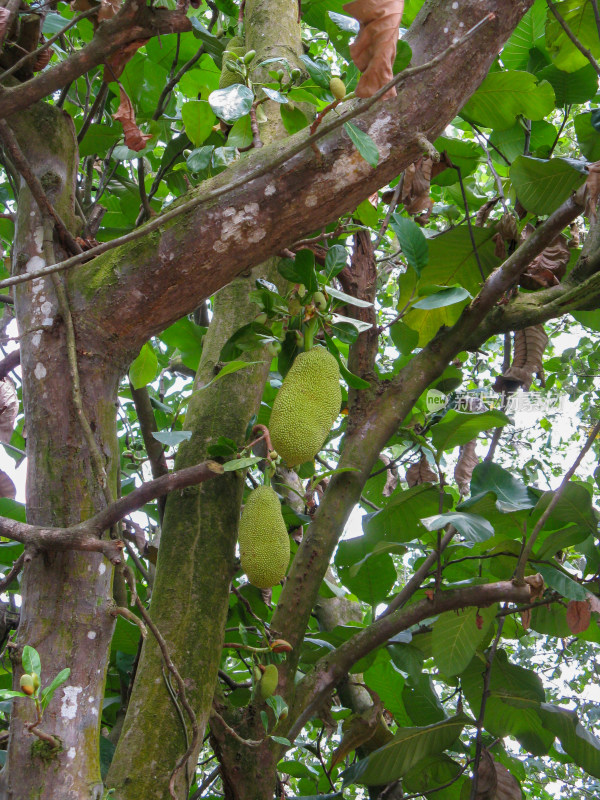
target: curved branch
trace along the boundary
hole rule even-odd
[[[388,641],[392,636],[442,612],[470,607],[486,607],[496,602],[517,603],[527,603],[532,599],[529,585],[518,586],[510,581],[473,586],[458,590],[437,592],[432,600],[424,599],[380,619],[358,633],[316,664],[313,670],[300,682],[289,717],[294,720],[293,726],[286,734],[292,742],[323,699],[359,660]]]

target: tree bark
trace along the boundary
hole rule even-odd
[[[30,551],[23,575],[21,617],[16,648],[12,654],[16,689],[22,672],[20,661],[23,645],[32,645],[42,655],[42,689],[65,667],[72,669],[68,681],[59,689],[46,710],[40,728],[60,740],[60,751],[54,754],[24,726],[35,718],[32,701],[20,698],[14,702],[6,767],[4,771],[5,797],[14,800],[26,798],[59,797],[65,800],[98,800],[102,795],[99,764],[98,740],[105,676],[113,627],[110,566],[100,553]],[[24,406],[27,430],[27,501],[29,523],[66,527],[88,517],[105,503],[98,477],[92,472],[90,454],[74,405],[67,356],[64,321],[60,316],[54,286],[50,278],[24,284],[16,291],[15,308],[20,331]],[[73,212],[76,167],[78,160],[75,132],[70,118],[60,110],[40,104],[11,122],[35,173],[64,221],[74,231],[77,224]],[[115,483],[114,465],[118,463],[115,424],[115,406],[118,371],[112,363],[78,353],[84,408],[100,444],[112,487]],[[25,184],[21,181],[13,256],[14,272],[36,269],[43,264],[54,243],[44,243],[45,221]],[[57,260],[61,255],[58,245],[54,244]]]

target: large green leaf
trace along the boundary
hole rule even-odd
[[[403,695],[404,705],[413,723],[420,725],[430,725],[444,720],[446,716],[442,705],[435,691],[431,675],[422,672],[417,679],[405,684]]]
[[[525,145],[526,133],[522,123],[518,122],[510,128],[500,131],[493,131],[490,141],[508,161],[512,162],[525,152]],[[557,129],[549,122],[543,120],[532,122],[529,143],[530,153],[543,157],[549,153],[557,134]],[[491,152],[492,158],[500,164],[506,163],[493,148]]]
[[[385,599],[397,578],[396,570],[391,556],[387,553],[381,553],[374,555],[370,555],[373,545],[373,540],[366,536],[360,536],[355,538],[342,540],[339,544],[335,559],[340,579],[345,586],[360,599],[372,606],[376,605]],[[351,569],[357,561],[362,561],[358,572]]]
[[[585,112],[574,117],[574,126],[577,139],[582,155],[590,161],[593,162],[600,160],[600,134],[596,128],[592,124],[594,112]]]
[[[503,412],[496,410],[491,410],[476,414],[462,413],[450,409],[442,421],[432,426],[431,431],[433,444],[438,452],[451,450],[470,441],[483,431],[497,427],[501,427],[509,423],[509,419]]]
[[[502,50],[501,58],[505,67],[510,70],[518,70],[527,68],[531,49],[538,47],[544,47],[545,29],[547,10],[545,0],[537,0],[523,17]]]
[[[541,707],[541,716],[543,725],[557,737],[566,753],[586,772],[600,779],[600,739],[584,728],[579,722],[576,712],[545,703]]]
[[[596,58],[600,57],[600,43],[592,3],[588,0],[560,0],[555,4],[557,10],[564,20],[570,30],[584,47],[590,50]],[[549,12],[546,30],[546,41],[548,49],[555,64],[558,68],[568,72],[573,72],[588,64],[587,58],[571,40],[557,19]]]
[[[490,694],[485,707],[484,727],[494,736],[501,737],[512,735],[527,749],[535,755],[542,755],[547,753],[554,737],[543,728],[539,713],[540,704],[546,699],[541,680],[537,674],[510,663],[504,650],[498,649],[492,665],[490,681]],[[485,669],[485,658],[481,653],[476,655],[461,676],[462,689],[474,716],[478,716],[480,711]]]
[[[443,528],[447,525],[453,525],[459,532],[463,538],[470,542],[481,542],[487,540],[494,534],[494,530],[491,524],[484,518],[478,515],[468,513],[454,512],[449,512],[430,518],[425,518],[421,520],[424,526],[429,530],[439,530]]]
[[[214,114],[227,123],[231,124],[250,112],[254,99],[254,95],[251,89],[241,84],[234,84],[228,87],[214,91],[209,95],[208,102]]]
[[[597,513],[593,510],[591,494],[586,486],[571,480],[562,492],[557,504],[553,509],[538,537],[536,548],[536,555],[540,558],[547,558],[554,554],[558,549],[583,541],[597,529]],[[528,527],[530,531],[547,507],[555,493],[550,491],[544,493],[533,511]]]
[[[430,726],[401,729],[391,741],[347,769],[342,776],[345,785],[357,783],[365,785],[378,785],[392,782],[402,777],[424,758],[433,754],[439,754],[451,746],[461,734],[464,726],[471,721],[466,715],[460,714]]]
[[[379,160],[379,151],[374,141],[370,136],[355,125],[347,121],[344,125],[344,129],[347,134],[362,157],[370,166],[375,167]]]
[[[441,136],[434,143],[434,147],[440,152],[444,152],[455,166],[459,168],[463,179],[474,171],[480,162],[485,161],[485,155],[482,149],[474,142],[467,140],[457,139]],[[432,184],[444,186],[450,186],[459,180],[458,172],[454,169],[447,169],[432,179]]]
[[[555,102],[554,90],[547,81],[538,82],[537,78],[528,72],[510,70],[503,72],[493,72],[488,75],[479,88],[462,109],[461,116],[482,126],[499,130],[510,128],[520,115],[532,120],[541,120],[553,110]]]
[[[587,175],[587,170],[584,163],[571,159],[555,158],[548,160],[538,159],[520,155],[513,163],[510,170],[510,177],[520,202],[531,213],[543,215],[552,213],[580,186],[585,182]]]
[[[464,786],[470,787],[470,781],[466,774],[461,776],[462,766],[447,755],[443,754],[428,757],[422,760],[412,769],[406,775],[403,780],[403,786],[407,792],[433,798],[437,800],[460,800]]]
[[[421,484],[394,495],[382,510],[366,516],[363,520],[363,528],[374,541],[383,538],[389,541],[398,542],[407,542],[420,537],[426,531],[419,519],[425,516],[431,516],[439,511],[439,504],[440,496],[439,489],[429,484]],[[444,508],[449,508],[452,502],[450,496],[444,495]]]
[[[585,588],[570,577],[557,569],[548,565],[539,564],[536,567],[544,579],[546,584],[557,591],[564,597],[571,600],[585,600],[588,594]]]
[[[202,100],[191,100],[184,104],[182,108],[182,117],[187,135],[195,146],[201,145],[209,136],[216,121],[215,115],[206,101]]]
[[[379,653],[374,664],[363,674],[364,683],[379,696],[386,710],[390,712],[399,726],[406,727],[412,724],[405,708],[402,696],[405,683],[404,678],[392,662],[386,652],[384,659]]]
[[[421,272],[428,262],[428,242],[421,229],[411,218],[403,217],[396,213],[392,215],[392,219],[390,226],[397,236],[403,253],[410,265],[420,277]]]
[[[598,76],[592,64],[588,64],[574,72],[567,72],[559,69],[554,65],[549,65],[536,74],[539,79],[546,80],[553,86],[555,93],[556,105],[562,107],[571,104],[580,104],[592,99],[598,90]]]
[[[150,343],[145,343],[142,347],[140,353],[132,363],[129,370],[129,378],[135,390],[145,386],[152,381],[156,377],[158,366],[158,358],[153,348]]]
[[[497,611],[497,605],[496,604],[484,609],[472,608],[457,612],[453,611],[441,614],[435,622],[433,626],[432,644],[434,661],[443,676],[452,676],[461,673],[470,663],[477,649],[484,640]]]
[[[496,506],[500,511],[507,512],[524,509],[534,508],[538,500],[537,496],[526,487],[524,483],[496,463],[489,461],[484,461],[475,466],[471,481],[471,487],[472,501],[481,494],[492,491],[496,494],[497,498]]]

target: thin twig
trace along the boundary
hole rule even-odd
[[[470,238],[476,260],[482,280],[485,281],[486,277],[484,273],[474,236],[472,223],[465,189],[462,176],[461,168],[451,163],[450,164],[456,171],[458,175],[460,187],[464,205],[467,224]]]
[[[401,72],[372,96],[354,106],[317,130],[315,134],[310,135],[269,162],[260,161],[256,169],[238,179],[196,196],[148,222],[147,224],[111,241],[104,242],[85,252],[39,270],[13,276],[0,282],[0,289],[25,282],[76,266],[124,244],[137,240],[162,227],[168,222],[203,204],[229,193],[275,170],[335,130],[343,126],[345,122],[367,111],[393,87],[397,86],[416,75],[433,68],[463,44],[483,25],[495,18],[495,14],[491,13],[485,16],[462,37],[429,61]]]
[[[387,212],[379,231],[375,242],[373,246],[373,250],[377,250],[389,225],[392,213],[393,213],[398,203],[402,189],[404,180],[404,176],[403,174],[394,190],[394,192],[390,201]]]
[[[9,572],[0,581],[0,592],[3,592],[12,582],[21,571],[25,562],[25,551],[13,562],[13,565]]]
[[[242,737],[230,726],[228,724],[219,712],[213,707],[211,710],[211,716],[215,716],[224,727],[229,734],[239,743],[245,746],[254,748],[262,745],[268,737],[258,740],[246,739]]]
[[[547,520],[560,500],[571,478],[574,474],[586,454],[592,446],[600,431],[600,421],[598,421],[592,430],[579,454],[572,465],[566,473],[558,489],[556,490],[547,507],[540,517],[528,539],[524,547],[515,571],[514,581],[518,585],[524,584],[524,575],[527,562],[532,551],[539,533],[543,528]]]
[[[115,606],[110,609],[110,615],[116,617],[120,616],[139,627],[142,638],[147,638],[147,628],[142,620],[128,608],[120,606]]]

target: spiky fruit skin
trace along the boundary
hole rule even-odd
[[[338,100],[343,100],[346,94],[346,87],[344,83],[341,79],[337,77],[333,77],[330,81],[330,90],[334,96]]]
[[[260,694],[262,699],[265,700],[273,695],[277,689],[278,681],[278,672],[276,664],[268,664],[265,669],[260,681],[259,688]]]
[[[313,459],[322,447],[333,424],[339,413],[342,399],[338,364],[334,356],[322,347],[314,347],[310,351],[298,355],[286,376],[274,402],[270,420],[269,429],[273,446],[290,468]]]
[[[290,558],[290,544],[278,497],[272,488],[267,486],[260,486],[250,493],[245,504],[240,521],[238,538],[239,544],[241,565],[249,580],[256,587],[264,589],[277,585],[285,576]]]

